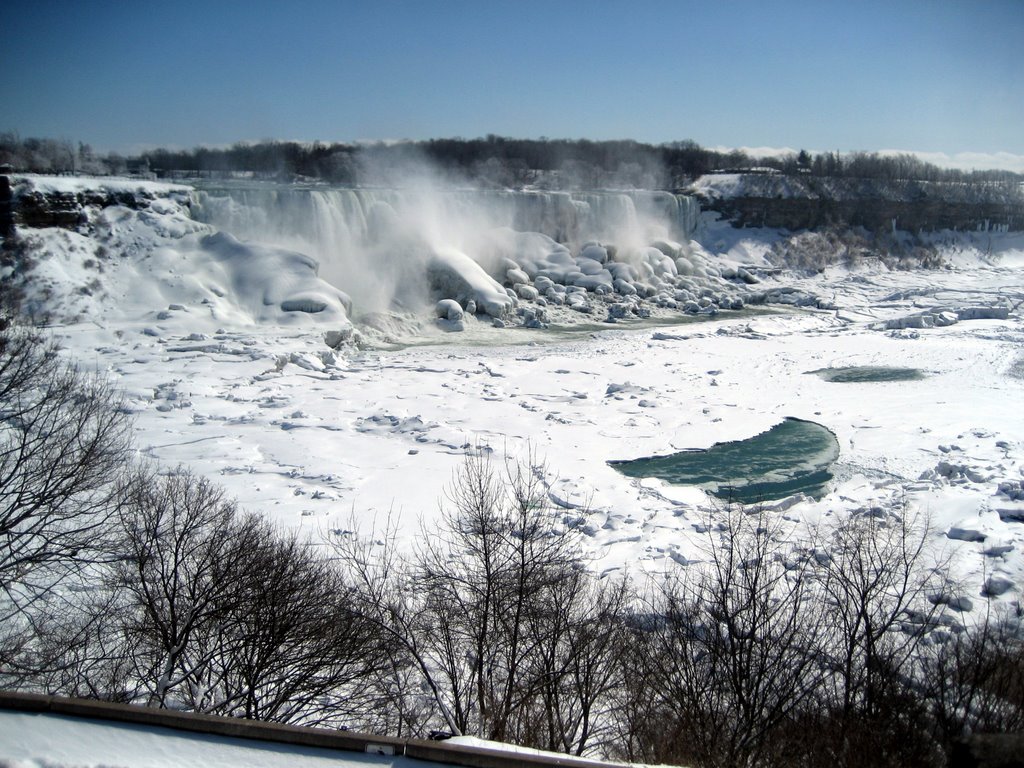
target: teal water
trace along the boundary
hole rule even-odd
[[[921,380],[926,376],[918,369],[910,368],[875,366],[851,366],[843,367],[825,368],[807,372],[819,376],[826,381],[836,383],[851,383],[884,382]]]
[[[708,450],[685,451],[664,456],[609,462],[617,470],[630,477],[655,477],[671,484],[699,486],[721,499],[748,504],[776,500],[798,493],[820,498],[827,493],[827,485],[832,478],[830,468],[839,455],[839,443],[832,432],[820,424],[793,418],[788,418],[767,431],[745,440],[714,444]]]

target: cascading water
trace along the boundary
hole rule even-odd
[[[479,190],[434,192],[430,204],[449,220],[475,221],[477,227],[508,227],[521,232],[538,232],[572,248],[590,239],[617,245],[622,238],[688,240],[696,229],[700,207],[694,198],[658,191],[592,192],[583,193]],[[419,191],[280,187],[259,188],[221,186],[197,190],[194,206],[195,217],[243,238],[273,240],[281,244],[298,240],[310,243],[341,237],[342,241],[366,239],[369,209],[382,203],[406,214],[421,210],[425,196]]]
[[[320,277],[350,295],[357,312],[403,309],[417,311],[439,299],[454,299],[465,309],[502,319],[522,301],[540,303],[533,317],[543,317],[546,307],[566,306],[583,313],[594,308],[577,293],[596,295],[607,305],[618,299],[635,302],[656,298],[660,307],[697,310],[735,307],[735,296],[720,299],[721,277],[716,269],[700,263],[694,271],[695,256],[686,245],[697,226],[700,208],[693,198],[658,191],[562,192],[440,189],[426,184],[402,189],[331,189],[290,186],[211,186],[198,189],[193,200],[193,216],[244,241],[278,246],[310,255],[318,261]],[[642,310],[618,308],[619,317]]]

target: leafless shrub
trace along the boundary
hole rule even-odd
[[[360,616],[350,598],[352,593],[336,563],[328,559],[321,546],[312,544],[296,534],[281,535],[262,522],[257,528],[257,546],[244,558],[245,574],[235,574],[242,586],[241,599],[233,604],[218,629],[213,667],[220,691],[218,711],[254,719],[279,722],[342,726],[363,723],[377,700],[366,680],[385,669],[389,658],[384,637],[378,637],[372,624]]]
[[[133,652],[137,679],[150,705],[165,706],[172,704],[203,712],[218,704],[210,676],[218,624],[243,599],[244,589],[238,578],[244,571],[246,555],[257,545],[260,525],[256,519],[239,517],[234,503],[226,498],[220,488],[183,470],[162,477],[150,469],[141,469],[121,488],[120,545],[124,551],[113,569],[110,587],[123,596],[123,631]]]
[[[220,488],[183,470],[162,476],[142,469],[122,486],[120,557],[113,569],[109,585],[119,606],[119,631],[139,689],[136,696],[155,706],[183,707],[195,711],[290,723],[349,725],[374,706],[364,695],[364,681],[384,667],[389,655],[370,622],[363,620],[350,601],[350,589],[337,566],[320,545],[313,545],[296,534],[282,535],[261,517],[239,513]]]
[[[951,758],[958,743],[974,734],[1019,732],[1024,730],[1024,633],[1019,610],[987,611],[984,618],[976,623],[965,622],[956,626],[956,631],[926,649],[923,678],[927,698],[935,725],[936,739]]]

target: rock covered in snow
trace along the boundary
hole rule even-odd
[[[506,273],[507,281],[514,287],[520,285],[528,285],[530,281],[529,276],[521,269],[514,267],[508,269]]]
[[[519,298],[528,301],[537,301],[539,297],[539,292],[536,287],[524,284],[520,284],[516,286],[516,292]]]
[[[276,307],[283,313],[323,314],[337,318],[346,318],[351,305],[351,298],[317,277],[318,265],[314,259],[303,254],[269,247],[241,243],[228,233],[218,232],[200,238],[200,253],[208,258],[207,274],[212,274],[225,289],[222,293],[248,309],[254,317],[263,320],[270,319],[271,308]]]
[[[931,593],[927,595],[928,600],[935,605],[945,605],[950,609],[957,612],[969,612],[973,610],[973,601],[965,596],[946,591]]]
[[[330,330],[324,333],[324,341],[327,346],[333,349],[337,349],[347,343],[358,341],[358,335],[353,327],[350,326],[339,330]]]
[[[998,493],[1014,501],[1024,501],[1024,481],[1011,480],[999,483],[998,488]]]
[[[479,264],[466,254],[451,248],[443,248],[434,252],[427,268],[427,277],[434,292],[443,297],[453,299],[460,303],[467,303],[471,300],[475,302],[476,306],[492,317],[502,318],[514,305],[514,300]]]
[[[986,539],[986,535],[974,527],[966,527],[954,526],[949,528],[946,534],[947,538],[955,540],[970,542],[984,542]]]
[[[464,312],[462,307],[458,302],[453,299],[442,299],[437,304],[435,309],[437,317],[454,322],[463,320]]]

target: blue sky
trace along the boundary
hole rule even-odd
[[[332,141],[498,135],[533,138],[630,138],[653,143],[690,138],[706,146],[767,146],[849,151],[899,149],[936,153],[1024,153],[1024,0],[807,2],[660,2],[597,0],[591,2],[323,1],[269,2],[106,0],[3,0],[0,6],[0,131],[84,141],[105,152],[157,145],[187,147],[267,138]]]

